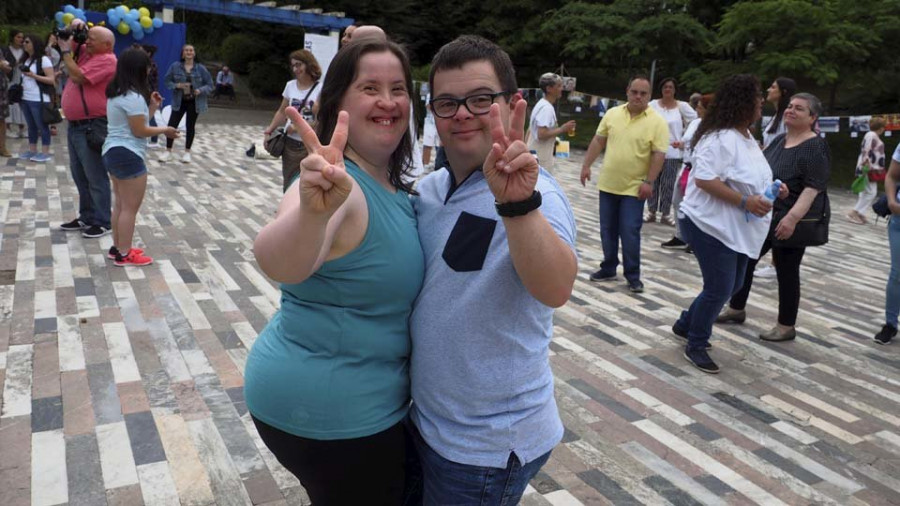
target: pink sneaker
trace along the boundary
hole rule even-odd
[[[144,255],[137,249],[132,248],[126,256],[118,256],[115,261],[115,265],[120,266],[145,266],[153,263],[153,258]]]
[[[119,254],[119,250],[115,246],[111,246],[107,253],[107,257],[112,260],[115,260],[118,254]],[[144,250],[140,248],[131,248],[131,251],[135,251],[139,254],[144,253]]]

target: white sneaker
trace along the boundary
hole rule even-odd
[[[147,148],[150,149],[158,149],[164,146],[158,142],[150,142],[147,144]]]
[[[159,161],[164,163],[170,161],[172,157],[171,152],[172,151],[167,150],[159,157]]]
[[[754,272],[754,277],[765,278],[774,278],[776,275],[776,271],[774,265],[769,265],[764,267],[757,267]]]
[[[184,163],[190,163],[191,161],[191,155],[189,152],[185,152],[181,160]]]

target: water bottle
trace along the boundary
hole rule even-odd
[[[782,182],[778,179],[777,179],[768,186],[764,192],[763,196],[772,203],[778,196]],[[744,211],[748,222],[752,216],[752,218],[760,219],[760,217],[754,215],[748,211]]]

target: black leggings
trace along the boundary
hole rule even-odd
[[[186,140],[185,149],[190,150],[192,145],[195,133],[195,127],[198,116],[196,109],[195,100],[187,101],[183,100],[180,109],[171,111],[171,115],[168,124],[168,126],[177,128],[182,118],[187,114],[186,129]],[[172,149],[175,139],[167,138],[166,143],[167,149]]]
[[[332,440],[313,440],[289,434],[252,417],[261,438],[282,465],[296,476],[306,490],[314,506],[376,505],[395,506],[402,503],[405,484],[406,436],[402,422],[374,435],[354,439]]]
[[[796,323],[801,293],[800,288],[800,265],[805,252],[805,248],[780,248],[771,246],[771,241],[767,239],[763,245],[759,257],[760,259],[771,249],[778,282],[778,297],[779,301],[778,324],[793,327]],[[738,310],[744,309],[752,287],[754,271],[759,259],[749,259],[743,285],[740,290],[733,295],[729,304],[730,308]]]

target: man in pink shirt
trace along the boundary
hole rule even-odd
[[[96,26],[90,29],[86,42],[81,45],[74,44],[72,39],[59,40],[62,60],[68,70],[69,78],[63,92],[62,107],[68,123],[68,146],[71,173],[79,194],[79,216],[71,221],[60,225],[61,230],[80,231],[84,237],[95,238],[110,233],[111,209],[110,181],[101,158],[102,141],[97,145],[96,131],[102,131],[105,138],[106,128],[106,87],[115,75],[117,59],[113,51],[115,39],[113,34],[108,28]]]

